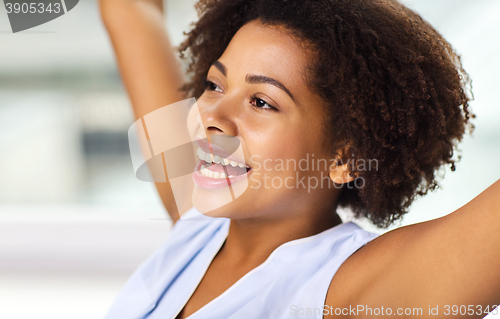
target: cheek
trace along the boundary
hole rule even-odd
[[[306,157],[307,153],[313,152],[318,148],[314,145],[316,144],[309,131],[307,127],[297,125],[292,127],[279,135],[273,146],[273,149],[276,154],[285,159],[298,160]]]
[[[285,171],[277,172],[280,174],[292,175],[296,178],[307,176],[317,176],[322,174],[324,175],[329,170],[322,168],[325,166],[324,162],[328,163],[328,159],[321,138],[317,136],[315,131],[303,129],[291,132],[279,142],[278,141],[273,149],[274,157],[282,160],[285,164]],[[321,158],[321,166],[317,166]]]
[[[310,125],[302,121],[290,121],[286,122],[271,123],[263,128],[252,127],[252,128],[244,139],[247,143],[248,149],[251,155],[258,155],[259,162],[262,166],[264,160],[268,159],[267,163],[274,162],[278,160],[285,161],[297,161],[306,157],[308,153],[315,153],[319,150],[318,139],[312,131]]]
[[[285,133],[272,134],[271,136],[259,136],[257,143],[253,145],[250,151],[252,155],[253,161],[258,163],[257,167],[271,174],[283,174],[283,171],[273,172],[274,168],[280,163],[285,162],[288,160],[295,160],[301,156],[301,146],[296,144],[296,140],[285,132]]]

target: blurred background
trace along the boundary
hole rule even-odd
[[[101,318],[133,270],[167,238],[171,224],[153,185],[135,179],[128,148],[127,131],[134,119],[117,70],[112,49],[98,13],[96,0],[82,1],[70,13],[34,29],[12,34],[4,6],[0,6],[0,318],[12,319],[17,318]],[[500,21],[496,15],[500,10],[500,0],[404,0],[403,2],[421,14],[450,42],[461,56],[464,67],[473,80],[474,100],[471,105],[477,116],[475,134],[466,137],[460,147],[462,158],[455,172],[447,172],[439,190],[416,202],[403,221],[392,228],[444,216],[465,204],[499,178],[500,138],[500,90]],[[196,20],[193,0],[167,0],[165,21],[174,46],[180,43],[191,22]],[[387,231],[375,228],[365,221],[355,221],[367,229],[380,233]],[[349,212],[342,212],[343,219],[350,220]]]

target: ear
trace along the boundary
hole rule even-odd
[[[356,179],[357,178],[357,174],[352,174],[349,165],[351,163],[342,164],[344,165],[339,165],[335,163],[333,163],[330,167],[329,176],[332,181],[337,184],[344,184],[352,181]],[[355,175],[353,176],[350,175]]]
[[[353,163],[349,160],[344,164],[342,164],[342,160],[349,149],[349,145],[345,145],[345,146],[337,152],[338,156],[334,159],[333,159],[329,169],[329,176],[332,181],[337,184],[344,184],[353,181],[358,177],[358,173],[354,174],[350,171],[353,167]]]

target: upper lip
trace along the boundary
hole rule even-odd
[[[228,151],[221,146],[213,143],[209,143],[206,138],[204,138],[197,136],[195,142],[205,153],[211,153],[211,154],[220,156],[239,163],[244,163],[247,167],[251,166],[247,164],[244,159],[239,158],[233,155]]]

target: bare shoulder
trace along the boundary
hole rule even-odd
[[[431,228],[436,226],[436,220],[398,228],[381,235],[369,242],[349,257],[340,267],[331,282],[326,296],[325,305],[332,309],[344,309],[344,313],[339,316],[345,318],[355,317],[359,318],[359,315],[353,315],[353,311],[346,311],[358,306],[371,295],[378,296],[384,293],[381,289],[380,282],[391,281],[391,277],[398,276],[398,263],[404,255],[404,252],[410,249],[411,243],[418,242],[417,237],[422,236]],[[334,318],[331,314],[325,315],[324,318]],[[339,317],[338,313],[334,317]]]
[[[411,315],[405,313],[405,317],[428,315],[432,306],[441,309],[437,317],[446,317],[446,307],[457,306],[467,308],[467,318],[483,318],[487,313],[479,309],[490,309],[500,303],[500,259],[497,254],[500,249],[500,195],[500,180],[491,186],[467,204],[450,214],[433,220],[399,228],[388,232],[371,241],[349,257],[339,269],[330,284],[325,303],[334,308],[369,307],[378,311],[389,308],[394,316],[396,311],[404,312],[409,311]],[[374,317],[368,312],[358,313],[346,312],[342,317]],[[326,314],[325,318],[333,317]]]

